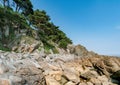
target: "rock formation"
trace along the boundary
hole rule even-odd
[[[86,48],[81,45],[73,45],[71,39],[68,38],[64,32],[59,29],[59,26],[56,26],[53,22],[52,23],[50,18],[44,10],[38,10],[40,9],[35,10],[31,9],[33,8],[31,1],[32,0],[1,0],[0,5],[0,85],[120,85],[120,59],[119,57],[111,56],[107,56],[99,55],[93,52],[89,52]],[[14,4],[16,6],[13,6],[13,2]]]
[[[69,45],[67,50],[69,51],[65,53],[53,54],[46,54],[42,51],[38,51],[37,48],[34,47],[35,50],[31,52],[28,50],[25,51],[20,53],[21,52],[15,53],[17,52],[8,52],[0,51],[0,85],[119,85],[120,83],[120,58],[116,57],[106,56],[99,55],[92,52],[87,51],[83,46],[79,45],[77,46]],[[20,45],[19,48],[21,48]],[[28,47],[29,49],[29,44]]]

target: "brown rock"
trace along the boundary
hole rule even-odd
[[[65,84],[66,85],[77,85],[71,81],[70,81]]]
[[[76,84],[80,82],[79,76],[76,72],[76,71],[73,70],[75,69],[64,69],[64,75],[67,79],[76,83]]]
[[[84,82],[82,83],[78,84],[80,85],[88,85]]]
[[[61,85],[63,85],[68,82],[67,78],[63,76],[62,75],[60,82]]]
[[[112,72],[112,73],[117,71],[120,70],[120,67],[118,62],[119,62],[117,59],[113,58],[109,58],[106,60],[104,60],[105,65],[109,68],[106,68],[108,72]]]
[[[54,78],[50,76],[46,76],[45,78],[46,82],[47,85],[60,85],[60,83],[54,79]]]
[[[97,61],[95,64],[94,62],[94,67],[100,75],[104,75],[109,76],[109,74],[106,69],[105,67],[106,67],[103,61],[101,60]]]
[[[87,72],[82,74],[79,76],[83,79],[88,80],[92,78],[95,78],[99,75],[94,71],[89,71]]]
[[[96,78],[102,82],[108,82],[108,78],[104,75],[100,76],[99,76]]]
[[[95,78],[91,78],[90,81],[92,83],[95,85],[101,85],[103,83],[101,82],[97,79]]]
[[[87,55],[88,52],[86,48],[81,45],[76,45],[78,46],[75,46],[74,50],[74,54],[78,56],[83,56]]]
[[[77,65],[75,69],[80,73],[83,73],[84,71],[84,67],[83,69],[82,65]]]
[[[93,85],[93,83],[89,82],[87,82],[87,85]]]
[[[55,75],[55,79],[58,81],[62,80],[61,79],[61,75],[60,74],[56,74],[58,75]]]
[[[54,77],[57,81],[61,80],[61,75],[62,77],[63,72],[59,70],[58,71],[54,71],[52,70],[53,71],[48,70],[49,73],[47,74]]]
[[[71,54],[74,54],[78,56],[82,56],[80,57],[87,55],[88,52],[86,48],[81,45],[73,46],[75,45],[68,45],[68,47],[67,47]]]
[[[109,83],[111,82],[102,82],[102,85],[113,85]]]
[[[0,85],[11,85],[11,83],[9,79],[0,79]]]

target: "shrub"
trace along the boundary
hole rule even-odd
[[[59,47],[65,49],[66,49],[68,44],[65,40],[61,40],[59,43]]]

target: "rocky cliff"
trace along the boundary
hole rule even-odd
[[[36,50],[32,51],[26,50],[23,48],[25,51],[20,53],[21,52],[15,53],[17,52],[8,52],[0,51],[0,85],[119,85],[120,83],[120,58],[116,57],[107,56],[103,56],[96,54],[93,52],[88,52],[84,46],[78,45],[77,46],[69,45],[67,49],[67,51],[59,50],[60,51],[59,54],[52,54],[54,53],[47,54],[43,51]],[[28,47],[29,48],[30,48],[29,44]]]
[[[59,26],[57,26],[53,23],[52,23],[50,18],[44,10],[33,10],[33,8],[32,4],[30,0],[1,0],[0,7],[0,85],[120,85],[120,58],[112,56],[105,56],[99,55],[93,52],[89,52],[86,48],[80,45],[76,46],[72,45],[72,41],[68,38],[64,32],[59,29]],[[12,1],[16,7],[16,8],[13,6]]]

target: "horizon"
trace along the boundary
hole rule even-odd
[[[120,1],[118,0],[75,0],[51,0],[53,1],[47,0],[31,0],[35,9],[45,10],[50,17],[52,22],[56,25],[60,27],[59,29],[63,31],[73,42],[73,44],[80,44],[86,47],[89,51],[93,51],[99,54],[106,55],[120,55]]]

